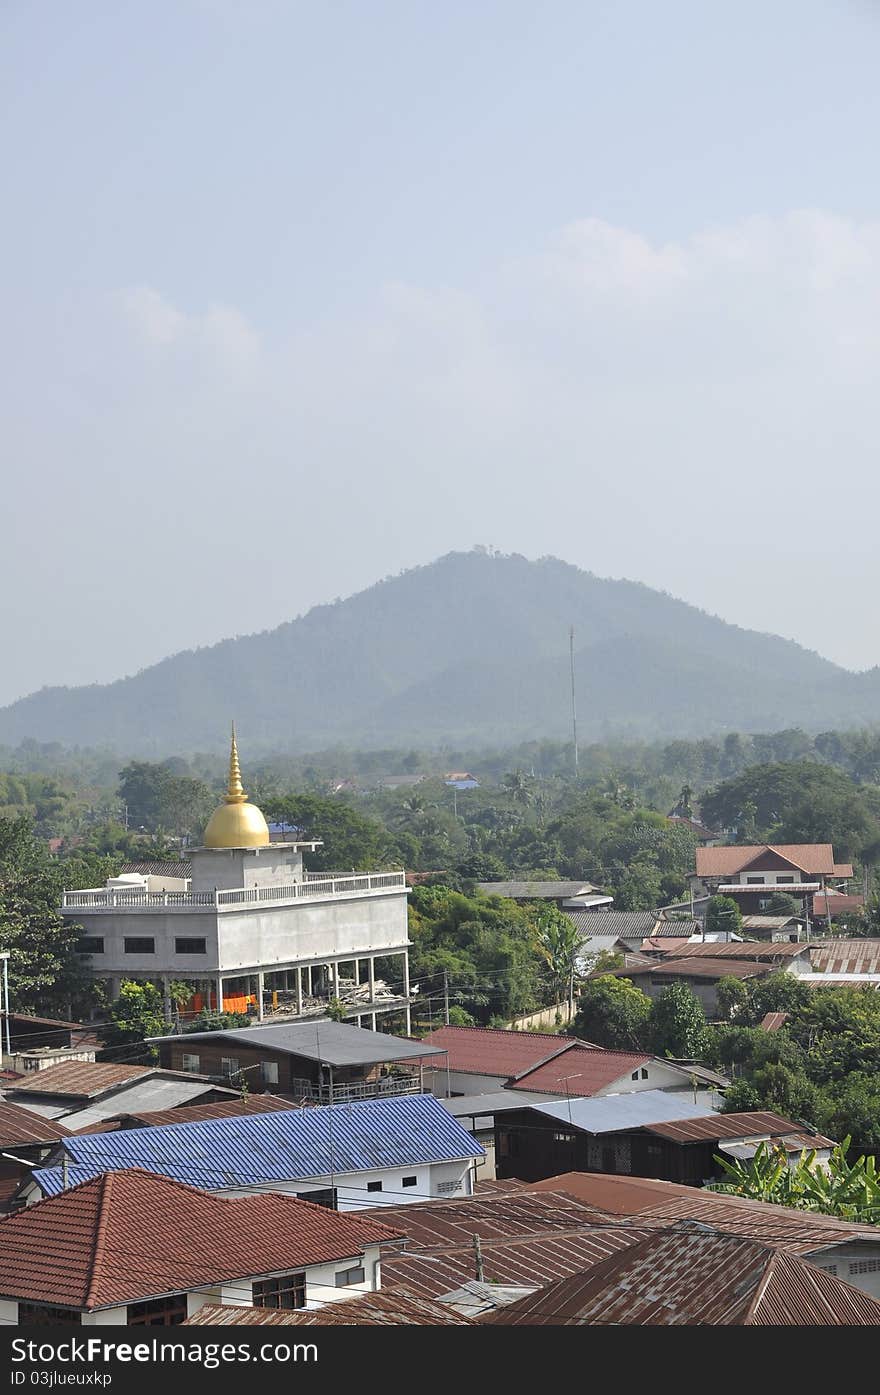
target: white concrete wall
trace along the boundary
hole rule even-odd
[[[451,1070],[448,1074],[448,1090],[447,1086],[447,1073],[442,1057],[433,1058],[442,1063],[434,1067],[426,1065],[424,1069],[425,1088],[438,1098],[446,1098],[448,1093],[467,1096],[499,1091],[505,1087],[508,1076],[479,1075]]]
[[[631,1071],[595,1092],[596,1096],[605,1096],[613,1094],[637,1092],[643,1090],[659,1089],[664,1090],[689,1088],[689,1078],[680,1071],[675,1070],[661,1061],[650,1061],[637,1071],[638,1078],[633,1081]],[[642,1077],[642,1068],[647,1072],[647,1077]]]
[[[839,1278],[876,1298],[880,1298],[880,1241],[830,1246],[824,1250],[814,1251],[804,1256],[809,1262],[829,1270]]]
[[[333,1185],[337,1190],[337,1204],[340,1212],[387,1205],[394,1206],[447,1196],[460,1198],[471,1194],[471,1159],[451,1162],[424,1164],[351,1173],[337,1173],[331,1179],[329,1175],[272,1182],[260,1187],[223,1189],[215,1194],[230,1197],[250,1195],[260,1191],[297,1195],[308,1201],[308,1192],[324,1190]],[[404,1188],[404,1176],[416,1176],[416,1185]],[[369,1182],[382,1182],[382,1190],[373,1192],[368,1190]],[[441,1190],[443,1184],[459,1184],[455,1190]]]
[[[107,909],[78,908],[70,914],[89,936],[103,936],[105,953],[87,957],[91,967],[98,975],[154,974],[169,973],[192,980],[219,969],[229,974],[299,962],[318,962],[341,955],[359,957],[402,949],[409,945],[406,890],[361,897],[266,906],[243,907],[225,911],[153,908]],[[153,937],[156,952],[144,954],[124,953],[125,937]],[[206,939],[206,954],[177,954],[174,944],[177,937]]]
[[[271,844],[257,849],[197,849],[191,854],[192,866],[191,890],[195,892],[272,885],[283,885],[303,880],[303,852],[284,844]]]
[[[0,1299],[0,1325],[18,1325],[18,1302],[14,1300],[4,1300]]]

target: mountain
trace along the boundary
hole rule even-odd
[[[708,735],[727,730],[764,731],[799,725],[812,729],[858,725],[880,719],[880,669],[854,675],[793,642],[740,628],[639,583],[602,579],[552,557],[535,561],[476,550],[443,557],[266,632],[175,655],[132,676],[106,685],[43,689],[0,710],[0,744],[14,745],[27,738],[88,746],[111,745],[124,754],[154,755],[221,748],[232,716],[237,718],[247,750],[309,750],[332,744],[403,746],[470,742],[491,745],[539,737],[564,738],[570,730],[569,625],[575,627],[578,724],[581,739]]]

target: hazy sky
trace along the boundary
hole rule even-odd
[[[270,626],[401,569],[478,542],[535,557],[551,553],[598,573],[644,580],[742,624],[788,635],[853,668],[878,664],[880,337],[880,6],[870,0],[665,0],[498,0],[308,0],[80,0],[75,4],[4,0],[0,8],[2,543],[0,550],[0,702],[46,684],[110,680],[182,648]]]

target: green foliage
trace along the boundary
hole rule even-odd
[[[460,1006],[454,1005],[449,1008],[449,1025],[454,1026],[466,1027],[476,1025],[476,1021],[475,1017]]]
[[[729,974],[719,980],[716,987],[716,995],[717,1009],[720,1016],[724,1021],[732,1022],[738,1018],[742,1018],[748,1007],[749,1001],[749,996],[746,984],[741,980]]]
[[[832,1151],[827,1164],[818,1164],[815,1149],[803,1152],[795,1165],[790,1168],[786,1153],[766,1142],[759,1143],[751,1162],[731,1161],[717,1155],[715,1160],[730,1179],[727,1183],[715,1184],[713,1190],[833,1216],[850,1221],[872,1224],[880,1224],[880,1181],[874,1156],[859,1156],[851,1163],[846,1159],[852,1140],[847,1136]]]
[[[219,798],[202,782],[178,771],[174,761],[166,761],[159,764],[135,761],[121,770],[119,778],[119,796],[127,807],[128,824],[131,829],[162,830],[177,836],[193,838],[201,832]]]
[[[246,1014],[227,1012],[220,1013],[208,1009],[204,1010],[182,1028],[185,1033],[196,1032],[232,1030],[249,1026],[251,1018]]]
[[[589,979],[582,989],[578,999],[578,1006],[572,1029],[573,1034],[600,1046],[612,1049],[629,1050],[644,1049],[648,1038],[652,1004],[647,996],[626,979],[608,975]]]
[[[724,934],[730,936],[741,933],[742,927],[742,916],[739,905],[732,897],[717,895],[709,898],[706,909],[706,920],[705,927],[707,934]]]
[[[111,1022],[104,1030],[104,1040],[109,1047],[132,1043],[143,1043],[145,1038],[163,1035],[168,1031],[165,1021],[162,990],[155,983],[129,980],[122,980],[119,995],[111,1008]]]
[[[699,1059],[703,1056],[707,1043],[707,1030],[705,1013],[700,1002],[684,983],[671,983],[652,1004],[648,1030],[648,1039],[654,1052],[659,1055],[666,1055],[678,1058]]]
[[[344,1005],[339,998],[334,998],[328,1003],[327,1012],[329,1019],[335,1022],[343,1022],[345,1019],[345,1010]]]
[[[382,826],[338,799],[306,794],[292,794],[282,797],[274,797],[264,803],[263,810],[267,820],[284,822],[296,831],[292,836],[301,841],[311,838],[322,840],[323,846],[309,856],[309,870],[334,872],[375,870],[389,865],[388,850],[389,838]]]
[[[58,862],[49,855],[44,843],[33,835],[31,820],[25,815],[12,819],[0,819],[0,948],[10,951],[8,972],[11,1010],[66,1017],[89,1010],[92,1000],[92,978],[82,956],[75,951],[82,930],[62,918],[58,912],[61,896],[61,879]]]
[[[721,784],[704,797],[702,804],[703,816],[715,827],[738,827],[741,841],[764,841],[774,843],[798,843],[831,842],[838,857],[848,857],[880,839],[880,810],[876,794],[857,786],[839,770],[805,761],[756,766]],[[750,809],[752,827],[747,830],[742,826],[744,813]]]

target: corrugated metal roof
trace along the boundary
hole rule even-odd
[[[595,894],[602,894],[601,889],[585,881],[510,881],[476,883],[478,887],[484,894],[516,899],[568,899]]]
[[[454,1307],[411,1294],[379,1291],[343,1301],[326,1303],[320,1308],[308,1310],[286,1310],[238,1306],[206,1305],[182,1325],[289,1326],[456,1326],[473,1325],[471,1317],[463,1314]]]
[[[636,964],[612,971],[618,977],[637,977],[647,974],[673,978],[682,977],[713,979],[728,976],[746,979],[765,975],[773,971],[774,964],[736,958],[725,958],[710,956],[702,957],[690,955],[683,951],[688,956],[680,958],[673,954],[662,960],[654,960],[647,964]],[[713,949],[718,947],[713,945],[707,947]]]
[[[455,1118],[476,1119],[523,1108],[532,1103],[545,1104],[550,1102],[546,1093],[504,1089],[479,1095],[457,1096],[441,1099],[440,1102]]]
[[[589,936],[591,941],[598,937],[611,936],[615,939],[621,937],[630,939],[649,935],[659,921],[659,913],[651,911],[642,911],[632,912],[608,910],[585,911],[581,910],[568,909],[563,912],[581,932]]]
[[[192,1033],[147,1039],[152,1043],[167,1045],[170,1041],[186,1044],[201,1041],[219,1041],[265,1048],[272,1051],[288,1053],[324,1064],[337,1066],[378,1064],[438,1054],[438,1049],[385,1033],[368,1031],[345,1023],[324,1020],[317,1022],[278,1024],[216,1032]]]
[[[197,1102],[206,1095],[211,1095],[225,1089],[205,1078],[155,1074],[138,1079],[102,1099],[93,1100],[85,1107],[63,1115],[66,1124],[73,1132],[94,1124],[99,1124],[122,1113],[157,1111]],[[227,1095],[232,1099],[239,1098],[236,1092],[230,1090]]]
[[[138,1167],[208,1190],[254,1186],[273,1181],[292,1180],[485,1156],[482,1148],[433,1096],[417,1095],[307,1108],[302,1110],[77,1136],[64,1141],[71,1162],[70,1183],[110,1170]],[[33,1175],[45,1194],[53,1195],[62,1190],[61,1168],[35,1169]]]
[[[591,1098],[574,1098],[556,1103],[528,1106],[536,1113],[565,1122],[584,1132],[597,1134],[642,1127],[649,1124],[703,1117],[713,1111],[713,1094],[709,1092],[698,1092],[696,1101],[690,1093],[680,1095],[657,1090],[645,1090]]]
[[[488,1324],[539,1325],[649,1325],[672,1326],[719,1325],[880,1325],[880,1302],[793,1254],[740,1238],[686,1228],[654,1235],[595,1266],[590,1272],[559,1281],[483,1319]]]
[[[62,1096],[77,1099],[91,1099],[134,1079],[150,1075],[152,1067],[72,1060],[63,1062],[29,1074],[15,1086],[16,1093]]]
[[[724,1114],[715,1113],[706,1117],[675,1121],[667,1121],[645,1126],[647,1131],[678,1143],[687,1143],[725,1139],[770,1138],[797,1133],[801,1126],[772,1112],[743,1112]]]
[[[414,1203],[388,1207],[373,1208],[359,1213],[381,1219],[406,1234],[406,1251],[434,1252],[457,1246],[472,1245],[475,1234],[485,1243],[526,1238],[555,1233],[572,1231],[613,1221],[606,1213],[572,1196],[536,1191],[525,1187],[512,1193],[497,1195]]]
[[[0,1148],[21,1147],[32,1144],[51,1143],[67,1135],[69,1131],[64,1124],[47,1120],[43,1115],[37,1114],[24,1108],[0,1099]]]
[[[424,1053],[430,1047],[445,1054],[443,1059],[432,1062],[432,1066],[442,1072],[447,1068],[452,1071],[510,1079],[566,1050],[580,1045],[577,1038],[545,1033],[494,1028],[443,1026],[426,1035],[422,1048]]]
[[[875,973],[880,971],[880,939],[869,939],[844,939],[812,944],[810,956],[813,969],[823,973]]]

